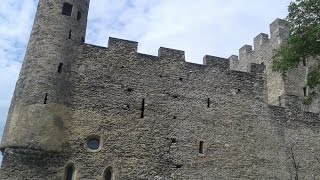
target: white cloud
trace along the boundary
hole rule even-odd
[[[251,44],[253,38],[261,32],[269,32],[268,25],[275,19],[279,17],[284,19],[290,0],[264,0],[260,1],[244,0],[228,0],[224,1],[216,0],[164,0],[160,1],[150,0],[149,1],[143,0],[129,1],[121,0],[117,1],[109,0],[97,0],[92,2],[89,20],[88,42],[95,44],[106,46],[107,42],[106,36],[120,37],[126,39],[134,40],[139,42],[139,51],[156,55],[159,47],[162,46],[186,50],[187,60],[199,63],[202,63],[202,57],[206,54],[228,57],[233,54],[237,54],[240,47],[245,44]],[[128,2],[133,2],[129,7]]]
[[[251,44],[253,37],[261,32],[269,32],[268,26],[276,17],[284,18],[286,14],[286,10],[290,0],[263,0],[257,1],[245,0],[141,0],[91,0],[89,23],[87,34],[87,42],[94,44],[106,46],[108,36],[134,40],[139,42],[139,51],[156,55],[157,51],[160,46],[185,50],[187,56],[187,60],[199,63],[202,63],[202,57],[206,54],[228,57],[232,54],[237,54],[240,47],[245,44]],[[32,24],[37,2],[37,0],[2,0],[0,4],[0,134],[2,134],[3,127],[6,119],[6,115],[13,92],[14,87],[25,51]]]

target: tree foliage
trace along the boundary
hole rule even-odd
[[[297,0],[292,2],[291,2],[288,8],[288,14],[287,18],[289,29],[289,35],[287,40],[277,51],[273,58],[272,69],[284,75],[291,69],[297,67],[300,61],[304,61],[307,59],[314,59],[318,61],[318,64],[320,64],[320,58],[319,60],[320,52],[320,0]],[[313,67],[308,75],[308,86],[313,89],[319,89],[320,83],[320,66],[318,65],[315,67]]]

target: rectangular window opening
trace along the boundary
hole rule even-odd
[[[204,154],[204,141],[200,141],[199,146],[199,154]]]
[[[210,104],[211,104],[210,98],[208,98],[207,101],[207,108],[210,108]]]
[[[69,37],[67,38],[71,39],[72,34],[72,30],[70,30],[69,33]]]
[[[145,99],[142,99],[142,103],[141,112],[141,116],[139,117],[144,118],[145,102]]]
[[[62,71],[63,63],[60,63],[58,67],[58,73],[61,73]]]
[[[303,66],[307,66],[307,61],[304,57],[303,62]]]
[[[72,13],[73,5],[66,2],[63,4],[62,15],[71,16]]]
[[[44,102],[44,104],[47,104],[48,96],[47,92],[45,95]]]
[[[79,21],[80,20],[82,15],[80,11],[78,11],[77,16],[77,20]]]

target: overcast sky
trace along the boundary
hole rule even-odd
[[[88,27],[86,41],[87,43],[106,46],[108,37],[110,36],[139,42],[139,52],[156,55],[160,46],[183,50],[186,51],[186,55],[187,61],[198,63],[202,63],[202,57],[207,54],[228,58],[232,54],[238,55],[238,49],[245,44],[252,44],[253,38],[261,32],[269,33],[269,24],[277,18],[285,18],[290,0],[91,0]],[[32,25],[38,1],[39,0],[1,0],[0,7],[0,137],[2,133],[5,123],[7,113],[15,85],[24,55]]]

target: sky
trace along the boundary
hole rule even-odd
[[[262,32],[269,34],[269,24],[277,18],[285,18],[287,14],[287,8],[291,0],[177,0],[91,0],[90,7],[86,40],[87,43],[103,46],[107,46],[108,37],[114,37],[131,40],[139,42],[139,46],[138,51],[142,53],[156,55],[159,47],[165,47],[183,50],[186,52],[186,57],[187,61],[197,63],[202,63],[203,56],[207,54],[227,58],[233,55],[238,55],[238,49],[246,44],[251,45],[255,36]],[[8,109],[21,66],[31,30],[38,0],[1,0],[0,7],[0,139],[4,128]]]

